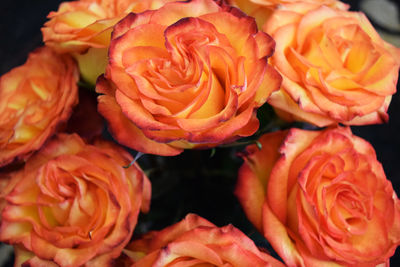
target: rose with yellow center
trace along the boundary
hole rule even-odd
[[[44,43],[60,52],[82,52],[92,47],[97,48],[104,48],[108,47],[110,40],[112,28],[118,21],[131,12],[142,12],[149,9],[155,9],[160,7],[169,0],[148,0],[144,1],[136,0],[79,0],[81,1],[62,2],[57,11],[50,12],[48,16],[49,21],[47,21],[42,29]]]
[[[263,26],[263,30],[271,35],[277,43],[275,54],[271,59],[271,63],[281,74],[283,78],[281,89],[273,94],[269,100],[270,104],[287,117],[298,120],[307,121],[320,127],[340,123],[348,125],[362,125],[386,122],[388,118],[387,111],[392,96],[395,92],[400,62],[400,50],[383,41],[364,15],[359,12],[352,12],[334,9],[324,6],[308,3],[285,4],[279,9],[275,10]]]
[[[21,160],[25,159],[34,151],[38,150],[49,137],[54,134],[60,124],[65,122],[70,116],[72,109],[78,102],[78,93],[77,82],[79,78],[78,70],[74,61],[69,55],[58,55],[49,48],[42,47],[29,54],[26,63],[13,69],[9,72],[0,77],[0,167],[17,160]]]
[[[97,77],[104,72],[107,61],[107,53],[113,27],[121,19],[131,12],[139,13],[149,9],[155,9],[160,7],[164,4],[174,0],[148,0],[144,1],[140,0],[81,0],[61,3],[57,11],[50,12],[48,16],[49,21],[47,21],[42,29],[43,41],[46,45],[51,47],[60,53],[71,53],[78,62],[81,74],[84,79],[91,84],[95,84]]]
[[[262,146],[261,151],[256,145],[248,146],[243,155],[245,162],[240,169],[236,193],[250,221],[261,231],[288,266],[369,266],[386,265],[400,243],[400,202],[389,180],[387,180],[381,164],[377,161],[374,149],[368,142],[352,134],[349,128],[333,128],[322,131],[310,131],[294,129],[267,134],[258,139]]]
[[[211,0],[193,0],[195,1],[168,3],[159,9],[138,14],[130,14],[115,26],[110,46],[109,61],[104,77],[99,79],[95,90],[100,93],[98,109],[108,122],[110,130],[118,142],[141,152],[163,155],[177,155],[185,149],[211,147],[221,144],[231,142],[241,137],[250,136],[258,129],[259,123],[256,117],[256,109],[264,104],[271,93],[279,88],[281,81],[279,74],[267,63],[274,49],[274,42],[267,34],[258,31],[255,21],[238,10],[225,5],[221,6]]]
[[[136,224],[139,211],[148,211],[151,191],[149,181],[137,164],[124,169],[132,160],[131,155],[113,143],[97,140],[94,145],[87,144],[77,135],[59,134],[36,154],[28,160],[23,169],[10,173],[3,173],[1,178],[11,176],[10,183],[13,187],[4,198],[5,202],[1,215],[0,240],[14,245],[16,250],[16,266],[23,264],[31,266],[109,266],[113,259],[118,257],[124,247],[129,241]]]

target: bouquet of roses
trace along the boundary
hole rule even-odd
[[[239,266],[389,266],[389,259],[400,244],[400,202],[370,143],[352,133],[351,126],[386,123],[389,118],[387,111],[397,85],[400,62],[400,50],[382,39],[363,13],[350,11],[348,4],[335,0],[188,0],[81,0],[61,3],[57,11],[50,12],[42,29],[43,45],[31,52],[23,65],[14,68],[0,77],[0,241],[14,246],[14,266]]]

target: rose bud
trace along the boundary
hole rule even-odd
[[[162,155],[175,155],[181,153],[183,149],[206,148],[233,141],[241,137],[250,136],[258,129],[259,123],[256,117],[256,109],[264,104],[272,91],[277,90],[281,83],[281,77],[268,63],[268,58],[274,51],[274,42],[267,34],[258,31],[254,19],[245,15],[235,8],[217,5],[213,0],[192,0],[194,1],[167,3],[159,9],[138,14],[130,14],[115,26],[110,46],[109,61],[104,77],[99,78],[95,90],[102,95],[98,99],[98,109],[108,122],[110,131],[118,142],[141,152]]]
[[[277,43],[275,53],[270,62],[282,74],[283,82],[280,90],[272,94],[268,102],[283,114],[292,119],[305,121],[321,127],[341,123],[347,125],[362,125],[386,122],[388,118],[387,111],[392,96],[396,90],[400,59],[400,50],[383,41],[363,13],[339,10],[319,5],[307,3],[284,4],[280,9],[276,9],[263,26],[263,30],[272,36]]]
[[[133,241],[124,251],[127,255],[131,257],[132,267],[169,266],[211,266],[270,266],[283,267],[283,264],[266,253],[259,250],[251,240],[239,230],[231,225],[219,228],[205,219],[193,214],[189,214],[181,221],[160,231],[153,231],[147,234],[141,239]]]
[[[12,172],[14,188],[5,197],[5,203],[1,216],[0,241],[14,245],[16,252],[16,263],[28,266],[111,266],[112,260],[120,255],[122,250],[129,241],[136,224],[139,211],[148,211],[151,191],[149,180],[136,164],[124,169],[132,160],[131,155],[115,144],[97,139],[94,145],[87,144],[77,135],[59,134],[28,160],[23,169]]]
[[[61,53],[69,52],[77,59],[82,77],[91,84],[95,84],[97,77],[104,72],[107,61],[107,50],[110,40],[112,28],[117,22],[131,12],[142,12],[149,9],[155,9],[172,0],[79,0],[81,1],[62,2],[57,11],[50,12],[48,16],[49,21],[47,21],[42,29],[43,39],[47,46],[51,46],[57,51]]]
[[[74,61],[69,55],[59,55],[55,53],[49,48],[45,47],[41,47],[30,53],[26,62],[22,65],[13,69],[7,73],[0,77],[0,167],[15,161],[24,160],[34,151],[38,150],[49,137],[54,134],[58,126],[66,121],[69,117],[74,106],[78,101],[78,93],[77,82],[79,78],[78,70]]]
[[[396,248],[400,243],[400,202],[377,159],[373,147],[366,141],[352,134],[349,128],[332,128],[321,131],[309,131],[297,129],[263,135],[258,141],[263,145],[260,151],[256,145],[248,146],[243,155],[245,161],[239,172],[236,194],[249,219],[263,234],[288,266],[376,266],[380,264],[388,266],[389,259],[394,253]]]

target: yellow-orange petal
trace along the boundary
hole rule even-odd
[[[124,145],[136,150],[160,155],[177,155],[183,151],[164,144],[157,143],[145,137],[141,131],[124,116],[119,107],[114,100],[107,96],[99,96],[99,111],[106,119],[108,118],[113,121],[109,124],[110,130],[115,137]]]

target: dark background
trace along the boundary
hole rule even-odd
[[[146,157],[140,160],[150,168],[151,163],[157,161],[156,163],[169,171],[169,179],[153,178],[154,187],[152,208],[160,211],[143,217],[137,231],[144,232],[150,229],[158,229],[166,226],[171,223],[179,220],[189,212],[195,212],[220,226],[233,222],[234,225],[238,227],[255,240],[258,244],[266,246],[258,235],[243,216],[243,212],[232,194],[233,184],[232,180],[236,175],[237,168],[241,162],[236,158],[233,151],[224,161],[217,156],[224,152],[217,151],[215,158],[209,158],[209,151],[191,152],[189,151],[169,162],[159,161],[153,157]],[[0,75],[13,68],[24,63],[29,52],[41,45],[41,35],[40,28],[46,20],[47,14],[52,10],[57,10],[60,0],[20,0],[3,2],[0,11]],[[383,165],[388,179],[392,181],[395,191],[400,195],[400,97],[398,92],[393,97],[389,110],[390,121],[386,124],[366,126],[352,127],[353,133],[367,140],[374,146],[379,160]],[[392,266],[400,266],[400,254],[399,248],[391,260]],[[358,10],[360,1],[343,1],[351,4],[353,10]],[[175,166],[181,169],[181,173],[172,173]],[[237,167],[229,168],[232,160],[237,162]],[[227,166],[221,174],[221,167],[225,163]],[[163,220],[163,223],[154,223],[158,219]],[[385,27],[375,26],[381,30],[385,31]],[[387,31],[391,34],[400,34],[397,32]],[[171,193],[167,198],[163,192]],[[202,175],[205,179],[197,179]],[[164,220],[169,215],[170,219]],[[163,190],[157,191],[157,187]],[[207,169],[202,168],[207,165]],[[178,178],[180,174],[183,178]],[[177,207],[173,212],[170,211]]]

